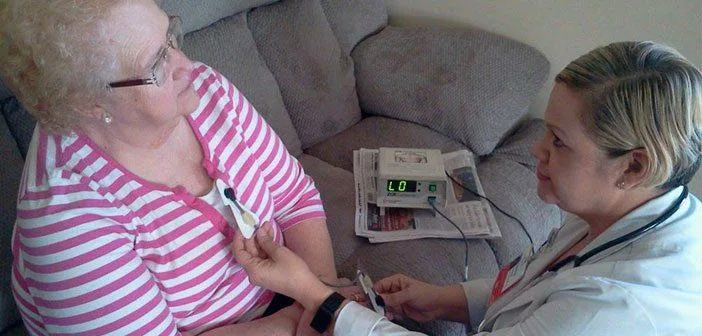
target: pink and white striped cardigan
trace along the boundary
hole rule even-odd
[[[260,315],[272,298],[272,293],[249,283],[246,273],[234,260],[230,248],[234,231],[216,210],[181,187],[171,188],[146,181],[131,173],[97,147],[87,136],[76,133],[66,136],[49,135],[38,127],[31,142],[20,189],[16,224],[12,242],[13,262],[13,292],[29,334],[43,335],[78,334],[96,335],[101,334],[176,335],[186,331],[197,333],[219,326],[254,319]],[[325,216],[318,191],[297,160],[288,153],[280,139],[240,92],[220,74],[206,65],[198,63],[194,70],[194,87],[200,97],[199,108],[187,118],[204,150],[203,166],[212,178],[221,180],[233,189],[238,200],[257,214],[261,220],[274,222],[276,241],[282,244],[282,232],[302,221]]]

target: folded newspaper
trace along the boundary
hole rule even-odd
[[[377,184],[378,150],[362,148],[354,151],[354,176],[356,195],[355,231],[358,236],[367,237],[371,243],[375,243],[427,238],[439,238],[462,239],[461,233],[443,217],[432,209],[386,208],[382,209],[376,206],[376,188]],[[442,154],[445,168],[450,177],[447,187],[447,201],[445,207],[437,208],[455,223],[467,238],[495,238],[502,237],[489,203],[463,188],[467,188],[480,195],[485,195],[476,172],[473,154],[466,150]]]

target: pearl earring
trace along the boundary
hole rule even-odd
[[[112,123],[113,119],[113,117],[108,112],[104,112],[103,117],[103,121],[107,124],[108,124]]]
[[[625,184],[624,182],[620,182],[618,183],[617,184],[617,188],[623,190],[625,188]]]

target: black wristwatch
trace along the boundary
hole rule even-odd
[[[313,329],[322,334],[326,329],[327,330],[332,321],[333,317],[335,313],[339,308],[345,299],[346,298],[339,293],[335,292],[325,299],[325,300],[321,305],[314,316],[310,324]]]

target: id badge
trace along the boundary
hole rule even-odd
[[[494,283],[488,302],[489,306],[491,304],[523,279],[526,272],[527,267],[530,262],[533,252],[531,244],[525,250],[522,255],[518,257],[500,270]]]
[[[248,239],[252,237],[258,225],[259,221],[257,216],[240,203],[233,196],[229,198],[225,191],[228,187],[221,180],[217,180],[217,188],[224,203],[228,207],[235,217],[236,224],[239,230],[246,239]]]

